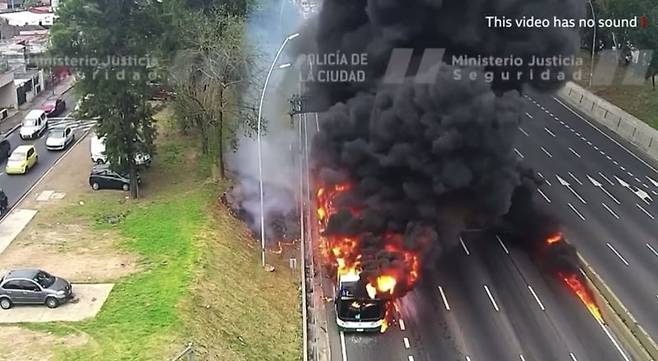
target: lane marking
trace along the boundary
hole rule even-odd
[[[484,288],[496,312],[499,312],[499,308],[490,291],[487,285],[485,283]]]
[[[575,135],[579,137],[582,135],[578,132],[574,133],[577,134]]]
[[[583,185],[583,183],[576,177],[570,172],[568,172],[569,176],[575,180],[579,185]]]
[[[561,120],[559,121],[561,125],[565,125],[564,121]]]
[[[591,141],[587,141],[587,144],[590,146],[592,146],[592,142]]]
[[[446,310],[449,311],[450,311],[450,307],[443,289],[442,286],[438,286],[439,291],[441,295],[442,299],[443,302]]]
[[[656,187],[658,187],[658,181],[657,181],[650,177],[646,176],[645,177]]]
[[[599,324],[606,334],[607,336],[611,341],[614,345],[617,350],[621,355],[625,361],[631,361],[625,353],[621,347],[611,334],[607,328],[603,323],[599,321]]]
[[[471,358],[467,355],[466,357],[465,355],[465,360],[467,361],[471,361]]]
[[[608,242],[606,244],[609,249],[628,267],[630,266],[626,259]]]
[[[538,174],[546,183],[547,184],[550,186],[551,186],[551,184],[549,180],[545,178],[541,172],[537,172],[537,176]]]
[[[650,169],[656,173],[658,173],[658,171],[653,167],[639,157],[614,139],[598,128],[575,111],[569,107],[557,98],[553,96],[552,98],[557,102],[567,109],[576,116],[587,123],[589,125],[603,135],[608,139],[623,149],[628,153]]]
[[[636,203],[636,206],[641,210],[649,217],[653,220],[654,219],[656,218],[645,209],[643,207]]]
[[[604,203],[602,201],[602,204],[606,210],[612,214],[616,219],[620,219],[620,217]]]
[[[525,136],[529,136],[529,135],[523,128],[519,127],[518,126],[519,131],[521,131]]]
[[[542,311],[545,311],[545,308],[543,304],[534,290],[529,284],[527,287],[535,299],[539,306]]]
[[[560,184],[565,187],[580,200],[583,204],[587,204],[587,203],[571,186],[567,181],[562,178],[557,174],[556,175],[556,176]]]
[[[635,177],[634,180],[635,178],[636,182],[641,183],[641,180],[639,178]]]
[[[342,360],[344,361],[348,361],[347,356],[346,348],[345,343],[345,338],[343,330],[342,332],[341,330],[340,335],[341,350]]]
[[[578,215],[581,220],[585,221],[585,219],[581,213],[579,212],[578,211],[571,203],[568,203],[568,205],[572,210],[573,211]]]
[[[524,158],[524,155],[516,148],[514,148],[514,152],[522,159]]]
[[[495,236],[499,243],[503,249],[505,253],[509,255],[510,253],[506,246],[499,236],[497,235]],[[550,201],[549,202],[550,204]]]
[[[523,355],[524,354],[520,354],[519,356],[521,361],[526,361]]]
[[[411,355],[408,356],[408,361],[414,361],[414,357]]]
[[[658,251],[652,247],[648,242],[646,245],[653,254],[657,257],[658,257]]]
[[[620,168],[622,171],[626,171],[626,168],[622,166],[620,166]]]
[[[583,141],[586,141],[586,138],[582,136],[579,138]]]
[[[571,152],[579,158],[581,158],[581,156],[574,150],[570,147],[568,148],[570,152]]]
[[[525,113],[528,118],[533,119],[533,116],[527,112]]]
[[[551,201],[544,193],[541,189],[537,188],[537,190],[544,199],[549,203],[551,203]]]
[[[405,324],[403,320],[404,319],[400,319],[399,321],[399,325],[401,330],[404,331],[406,330]]]
[[[542,146],[539,148],[550,158],[552,158],[553,157],[551,153],[550,153]]]
[[[405,348],[405,349],[409,349],[410,347],[409,339],[406,337],[404,337],[403,340]]]
[[[571,352],[569,354],[571,359],[573,360],[571,361],[578,361],[574,354]]]
[[[551,130],[546,127],[544,127],[544,130],[553,137],[557,137],[556,136]]]
[[[612,186],[613,186],[616,184],[611,181],[604,175],[600,172],[597,173]]]
[[[615,165],[616,165],[620,164],[616,161],[613,161],[614,166]]]
[[[598,146],[595,145],[593,148],[594,148],[594,150],[598,151],[599,150]]]
[[[463,240],[461,236],[460,235],[459,239],[462,246],[467,256],[470,256],[470,253]]]
[[[608,155],[606,155],[606,159],[611,160],[613,159]]]

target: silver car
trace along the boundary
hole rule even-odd
[[[50,308],[55,308],[64,303],[73,297],[71,284],[67,281],[61,278],[51,275],[44,271],[36,269],[11,270],[0,279],[0,307],[3,309],[10,309],[13,305],[24,304],[44,304]]]
[[[49,150],[61,150],[65,149],[69,145],[73,143],[75,139],[75,135],[71,126],[60,126],[51,128],[46,140],[46,148]]]

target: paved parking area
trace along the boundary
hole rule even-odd
[[[4,310],[0,309],[0,323],[52,322],[53,321],[79,321],[93,317],[99,312],[102,306],[107,299],[114,285],[115,284],[72,284],[72,286],[75,297],[73,301],[60,306],[54,309],[50,309],[44,305],[15,306],[8,310]]]

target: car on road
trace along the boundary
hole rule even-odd
[[[6,136],[2,135],[0,139],[0,161],[2,161],[8,158],[10,154],[11,150],[11,146],[9,141],[6,137]]]
[[[5,170],[7,174],[24,174],[34,166],[38,161],[38,155],[34,146],[32,145],[20,145],[13,151],[8,159],[7,164]]]
[[[28,139],[32,139],[40,137],[47,130],[48,126],[48,119],[46,114],[43,110],[39,110],[35,109],[30,111],[25,117],[22,123],[20,130],[20,136],[22,140]]]
[[[66,104],[64,100],[60,98],[51,98],[42,104],[41,109],[45,112],[48,117],[55,117],[63,113],[66,108]]]
[[[46,140],[46,148],[49,150],[63,150],[75,141],[75,135],[71,126],[59,126],[53,128],[50,130]]]
[[[125,191],[130,190],[130,177],[127,173],[113,170],[107,165],[94,165],[91,170],[89,178],[89,183],[93,190],[108,189],[121,189]],[[141,179],[138,173],[137,176],[137,182],[141,184]]]
[[[0,280],[0,307],[6,310],[15,305],[26,304],[44,304],[50,308],[55,308],[64,303],[73,297],[72,287],[70,283],[62,278],[51,275],[44,271],[37,269],[22,269],[9,271]]]

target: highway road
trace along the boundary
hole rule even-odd
[[[34,144],[39,158],[37,164],[24,175],[9,175],[4,172],[6,161],[0,162],[0,186],[4,191],[7,194],[10,208],[14,206],[19,199],[38,181],[66,151],[50,151],[45,148],[46,132],[42,137],[32,140],[21,140],[19,134],[19,130],[17,129],[5,135],[10,143],[12,152],[18,146],[24,144]],[[66,123],[72,124],[76,137],[76,141],[80,139],[84,132],[93,126],[94,121],[67,121],[55,118],[48,121],[51,129],[54,125]],[[63,97],[67,105],[64,115],[66,115],[75,107],[76,101],[74,97],[71,93],[66,93]],[[35,104],[33,108],[37,109],[41,104]]]
[[[517,148],[519,157],[547,180],[540,188],[546,206],[560,216],[565,226],[567,237],[580,251],[633,314],[641,325],[654,339],[658,339],[658,222],[658,173],[650,162],[631,152],[631,147],[590,125],[586,119],[569,108],[558,99],[551,96],[528,93]]]
[[[592,316],[578,299],[551,275],[542,274],[524,252],[512,248],[494,234],[464,233],[458,247],[445,257],[432,274],[425,274],[423,283],[398,303],[401,320],[384,334],[344,334],[337,331],[332,302],[326,304],[325,316],[329,322],[332,361],[402,360],[410,361],[421,360],[566,360],[575,361],[624,360],[623,351],[617,348],[616,342]],[[313,135],[320,129],[322,114],[315,118],[314,114],[298,117],[302,148],[310,147]],[[324,295],[331,298],[333,294],[331,286],[325,283]]]

